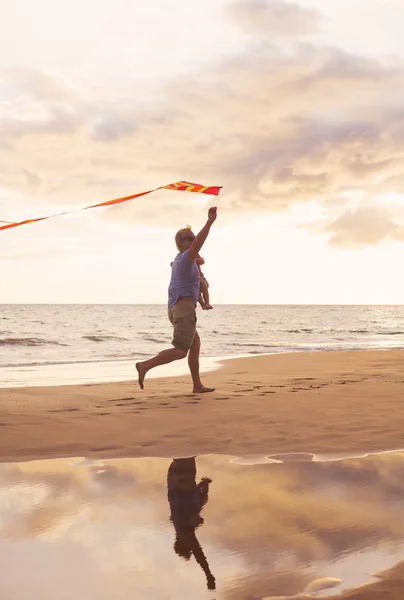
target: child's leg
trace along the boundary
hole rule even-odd
[[[206,310],[212,309],[212,307],[210,304],[210,297],[208,289],[208,286],[207,282],[203,279],[201,279],[200,284],[200,300],[199,300],[203,309]],[[201,299],[202,297],[202,301],[201,303]]]
[[[207,284],[205,280],[201,279],[200,288],[201,293],[206,304],[210,304],[210,299],[209,292]]]

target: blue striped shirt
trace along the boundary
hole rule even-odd
[[[195,260],[191,262],[189,261],[188,254],[189,250],[182,253],[178,253],[172,265],[171,278],[168,290],[168,307],[170,307],[177,303],[178,299],[181,297],[190,297],[196,307],[199,298],[200,278],[200,274]]]

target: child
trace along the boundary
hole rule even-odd
[[[200,274],[200,287],[199,302],[203,310],[210,310],[214,308],[210,304],[209,288],[209,284],[201,270],[201,266],[205,263],[204,259],[198,254],[196,259],[196,263]],[[171,261],[170,266],[172,267],[173,263]]]
[[[213,308],[210,304],[209,288],[209,284],[201,270],[201,266],[205,263],[204,259],[198,254],[196,259],[196,263],[198,267],[200,275],[200,289],[199,302],[203,310],[210,310]]]

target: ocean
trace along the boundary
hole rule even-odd
[[[169,346],[171,341],[171,329],[165,305],[4,305],[0,306],[0,387],[13,387],[135,380],[135,362],[150,356]],[[201,364],[203,370],[215,368],[221,358],[271,353],[328,351],[332,350],[391,349],[404,347],[404,305],[385,306],[235,305],[216,305],[212,311],[198,311],[198,327],[202,341]],[[185,374],[187,370],[186,360],[153,370],[151,376],[168,376]]]

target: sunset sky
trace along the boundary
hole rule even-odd
[[[108,209],[96,209],[0,232],[0,302],[165,303],[171,262],[176,252],[173,237],[177,229],[190,223],[196,231],[204,224],[208,207],[217,203],[220,213],[202,253],[206,260],[205,273],[210,283],[212,303],[404,303],[403,266],[404,254],[404,0],[218,0],[200,2],[155,0],[72,0],[63,3],[46,0],[3,0],[0,27],[0,220],[16,221],[73,209],[181,180],[224,186],[219,199],[178,192],[163,191]]]

